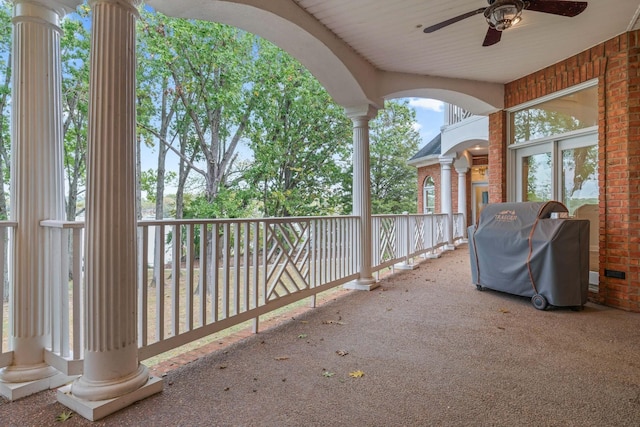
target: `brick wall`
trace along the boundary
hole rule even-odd
[[[489,139],[488,144],[489,154],[488,159],[489,181],[489,203],[497,203],[506,201],[507,192],[506,183],[506,161],[507,117],[506,112],[502,111],[490,115],[489,120]]]
[[[429,176],[431,176],[434,183],[436,196],[435,205],[436,212],[440,212],[440,193],[441,177],[440,164],[438,163],[433,165],[425,166],[418,168],[418,208],[417,212],[422,214],[424,205],[423,200],[423,188],[425,179]]]
[[[423,194],[422,189],[424,185],[424,180],[429,176],[433,179],[433,183],[436,188],[436,213],[442,212],[441,195],[440,186],[442,181],[440,178],[440,163],[436,163],[435,165],[423,166],[418,169],[418,213],[423,213],[423,208],[424,206],[422,198]],[[453,166],[451,168],[451,200],[453,207],[453,212],[458,212],[458,174]],[[470,198],[470,184],[467,184],[467,198]],[[470,201],[468,206],[471,206]],[[470,173],[466,175],[469,177]],[[470,183],[469,179],[466,181]]]
[[[505,108],[511,107],[598,77],[599,166],[600,208],[599,232],[600,258],[600,279],[599,294],[590,296],[599,302],[640,313],[640,71],[640,31],[633,31],[619,36],[551,66],[507,84],[505,88]],[[506,201],[506,139],[507,117],[503,111],[490,115],[489,148],[490,202]],[[605,278],[604,269],[623,271],[626,279]]]

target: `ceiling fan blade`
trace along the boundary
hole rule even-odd
[[[525,9],[534,11],[559,15],[567,17],[573,17],[583,12],[587,7],[588,3],[581,1],[571,1],[549,0],[530,0],[529,4]]]
[[[442,28],[477,14],[483,13],[486,8],[479,8],[479,9],[460,15],[424,29],[424,33],[431,33]]]
[[[497,30],[493,27],[490,26],[485,37],[483,44],[483,46],[490,46],[495,44],[499,42],[501,39],[502,32]]]

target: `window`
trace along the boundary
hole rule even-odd
[[[425,178],[423,185],[423,213],[431,214],[435,213],[435,185],[432,177],[429,176]]]
[[[597,86],[590,87],[519,109],[510,114],[510,140],[512,144],[525,142],[587,128],[597,125],[598,114],[597,105]]]
[[[590,223],[590,282],[597,285],[599,265],[598,253],[599,247],[599,213],[597,109],[597,86],[591,85],[570,93],[566,92],[553,99],[544,99],[540,103],[526,106],[510,113],[510,161],[515,184],[510,190],[511,199],[517,201],[540,201],[557,200],[566,205],[571,216],[588,219]]]

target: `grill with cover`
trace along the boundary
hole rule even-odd
[[[538,309],[544,310],[548,305],[580,307],[587,303],[589,272],[589,221],[585,220],[551,217],[568,215],[568,210],[561,202],[545,202],[501,203],[489,204],[482,210],[477,226],[468,227],[472,280],[478,289],[487,288],[532,298],[533,305]]]

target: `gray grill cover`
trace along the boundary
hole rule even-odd
[[[545,297],[550,304],[557,306],[580,306],[587,302],[589,270],[589,221],[574,219],[554,219],[550,218],[552,212],[567,212],[567,208],[560,202],[546,202],[503,203],[489,204],[482,210],[477,226],[468,227],[472,278],[474,284],[487,288],[523,296],[531,297],[538,293]]]

